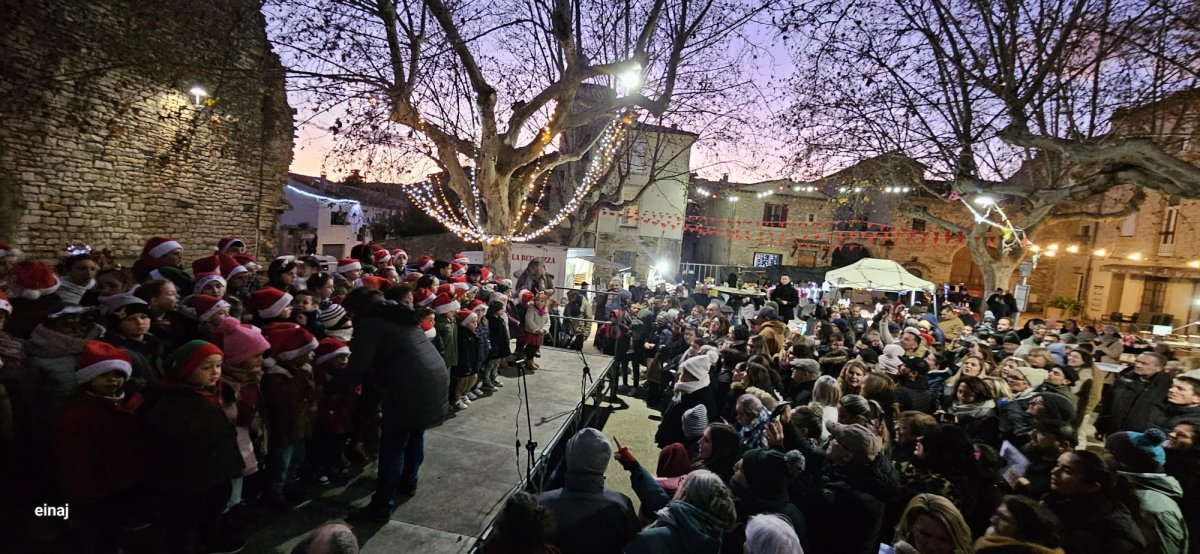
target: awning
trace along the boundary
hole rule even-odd
[[[1100,267],[1101,271],[1105,271],[1122,274],[1173,279],[1185,279],[1200,280],[1200,269],[1181,267],[1168,267],[1132,264],[1108,264]]]
[[[631,269],[630,267],[618,263],[598,256],[580,256],[576,259],[587,261],[601,267],[619,272],[625,271]]]

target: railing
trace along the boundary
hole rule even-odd
[[[755,271],[763,269],[749,266],[688,263],[680,263],[676,281],[702,282],[710,277],[718,284],[723,284],[730,273],[737,273],[740,280],[744,279],[741,275],[748,271]]]

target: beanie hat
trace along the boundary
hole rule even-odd
[[[1059,370],[1063,372],[1067,379],[1073,384],[1079,382],[1079,375],[1077,370],[1073,368],[1066,364],[1061,364],[1057,366]]]
[[[606,436],[598,430],[589,427],[582,429],[568,441],[566,449],[566,462],[568,472],[603,475],[613,454],[611,446]]]
[[[817,360],[806,358],[795,358],[788,363],[793,368],[814,375],[818,375],[821,373],[820,364]]]
[[[1166,456],[1163,444],[1168,438],[1164,432],[1157,428],[1151,428],[1143,433],[1129,431],[1116,433],[1109,435],[1104,446],[1123,467],[1127,471],[1137,473],[1161,473],[1166,460]]]
[[[879,359],[878,353],[872,348],[865,348],[862,350],[858,351],[857,355],[861,358],[863,362],[869,365],[874,365],[878,363]]]
[[[220,252],[224,253],[228,253],[230,248],[237,247],[245,247],[245,243],[241,239],[230,237],[224,237],[218,241],[217,247]]]
[[[413,293],[413,302],[415,306],[427,307],[433,303],[435,296],[429,289],[423,287],[416,289]]]
[[[788,483],[791,477],[803,472],[805,465],[805,459],[801,453],[795,450],[785,453],[772,449],[752,449],[742,455],[742,473],[750,490],[761,496],[772,497],[783,494],[786,499]]]
[[[230,317],[223,320],[215,332],[214,337],[218,346],[224,351],[226,365],[237,366],[258,355],[267,351],[270,346],[260,329],[251,325],[242,323],[235,318]]]
[[[179,242],[163,237],[151,237],[145,244],[141,256],[143,260],[153,262],[147,267],[158,267],[157,260],[176,250],[182,250],[182,246]]]
[[[1062,343],[1054,343],[1047,346],[1047,350],[1051,355],[1055,364],[1060,366],[1065,365],[1066,351],[1066,345]]]
[[[227,287],[227,282],[218,271],[211,273],[197,273],[195,276],[195,283],[193,290],[198,292],[203,291],[204,287],[211,283],[215,282],[219,283],[222,287]]]
[[[478,320],[478,314],[472,310],[462,309],[457,312],[456,317],[459,324],[465,327],[470,323]]]
[[[451,298],[447,293],[439,293],[432,303],[432,307],[437,314],[444,314],[456,312],[459,310],[459,303]]]
[[[778,318],[776,310],[768,306],[764,306],[763,308],[759,309],[756,315],[757,318],[763,318],[771,320]]]
[[[192,293],[194,283],[193,279],[183,270],[176,267],[159,267],[149,272],[150,277],[154,279],[170,281],[176,288],[181,296],[185,296]]]
[[[884,346],[882,356],[878,356],[878,363],[886,373],[892,374],[896,374],[903,363],[901,359],[905,352],[903,347],[895,343]]]
[[[849,413],[856,416],[867,416],[870,412],[870,404],[864,397],[856,394],[848,394],[841,397],[839,404]]]
[[[460,264],[464,266],[469,265],[469,260],[464,254],[460,253],[455,253],[452,262]]]
[[[14,264],[9,275],[8,292],[15,298],[34,300],[54,293],[59,287],[58,279],[54,271],[45,263],[34,260],[23,260]]]
[[[145,314],[149,315],[149,310],[148,303],[130,293],[125,293],[111,296],[107,298],[104,307],[105,310],[115,324],[135,314]]]
[[[1014,333],[1010,333],[1005,335],[1002,342],[1004,344],[1021,344],[1021,340],[1019,336]]]
[[[932,324],[927,320],[922,319],[917,322],[917,326],[918,330],[923,330],[927,331],[932,328]]]
[[[202,323],[207,321],[222,309],[228,310],[231,306],[228,302],[215,296],[200,294],[189,296],[185,304],[193,310],[196,319]]]
[[[285,323],[268,326],[264,332],[270,346],[269,353],[271,357],[278,360],[287,361],[293,360],[317,349],[318,343],[312,334],[297,324]]]
[[[922,357],[918,356],[902,356],[901,359],[903,366],[907,368],[912,372],[921,375],[925,375],[929,373],[930,369],[929,363]]]
[[[1071,422],[1075,415],[1076,409],[1069,399],[1063,395],[1050,392],[1044,392],[1037,395],[1042,398],[1045,410],[1051,419],[1066,422]]]
[[[11,304],[3,290],[0,290],[0,311],[3,311],[11,315],[13,311],[12,305]]]
[[[433,268],[434,260],[428,256],[421,256],[416,264],[418,269],[422,272],[425,272]]]
[[[292,295],[276,288],[268,286],[253,292],[248,299],[248,305],[260,318],[267,319],[271,319],[280,315],[284,309],[290,305],[293,299]]]
[[[1022,373],[1031,388],[1036,388],[1044,383],[1048,376],[1048,372],[1045,370],[1040,368],[1026,367],[1017,367],[1016,370]]]
[[[680,369],[689,373],[700,382],[707,382],[710,376],[709,372],[713,364],[715,364],[719,358],[719,354],[714,346],[705,346],[701,348],[701,354],[685,359],[679,366]]]
[[[883,447],[881,438],[862,424],[843,425],[835,421],[826,421],[826,428],[834,439],[844,448],[852,453],[856,462],[865,462],[873,460],[881,452]]]
[[[170,378],[177,382],[186,381],[199,367],[203,360],[212,355],[224,356],[222,350],[214,344],[201,340],[192,340],[179,347],[170,357]]]
[[[502,279],[496,282],[496,290],[503,293],[506,292],[514,287],[513,279]]]
[[[320,309],[318,318],[324,327],[331,329],[337,329],[343,322],[347,315],[346,309],[339,304],[331,304]]]
[[[202,274],[208,274],[216,272],[219,272],[221,265],[221,260],[219,256],[215,254],[200,258],[192,262],[192,273],[198,277]]]
[[[128,379],[132,374],[131,358],[128,353],[117,347],[102,341],[92,340],[87,340],[78,356],[77,362],[76,381],[80,384],[84,384],[97,377],[113,371],[121,371]]]
[[[709,421],[706,406],[701,403],[685,411],[682,417],[682,429],[685,438],[690,439],[696,438],[702,435],[708,426]]]
[[[316,357],[313,364],[318,366],[332,360],[337,357],[343,355],[349,356],[351,352],[348,346],[342,341],[333,337],[327,337],[320,340],[315,351]]]

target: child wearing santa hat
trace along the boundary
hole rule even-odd
[[[499,369],[502,361],[512,355],[509,335],[505,302],[498,300],[489,301],[486,315],[489,337],[490,348],[486,359],[484,371],[482,378],[486,383],[485,390],[489,387],[494,390],[503,386],[499,378]]]
[[[231,491],[232,480],[242,474],[244,466],[238,447],[236,430],[223,411],[219,394],[223,353],[215,344],[195,339],[184,344],[171,355],[168,372],[160,393],[143,408],[151,451],[150,466],[154,469],[152,481],[161,502],[167,552],[194,552],[206,547],[210,551],[235,552],[245,544],[222,530],[222,515]]]
[[[188,297],[183,304],[186,309],[185,314],[194,318],[197,323],[199,336],[211,339],[222,321],[230,317],[230,303],[219,297],[200,294],[195,294]]]
[[[353,283],[363,275],[363,264],[359,260],[352,258],[344,258],[338,260],[337,265],[333,275],[334,279],[334,291],[333,296],[346,295],[353,287]]]
[[[62,300],[56,293],[59,286],[57,275],[47,264],[34,260],[21,260],[13,265],[8,275],[7,294],[13,307],[13,314],[8,321],[8,329],[11,334],[20,339],[28,340],[35,327],[48,315],[58,310],[62,304]]]
[[[132,373],[130,379],[133,388],[141,390],[146,389],[155,390],[163,380],[163,343],[150,333],[151,322],[149,307],[146,302],[130,294],[111,296],[104,307],[107,317],[107,330],[103,336],[103,340],[125,351],[131,357]]]
[[[157,269],[166,267],[177,268],[182,267],[183,257],[183,248],[179,242],[163,237],[151,237],[145,244],[139,257],[132,266],[133,275],[138,282],[147,280],[151,271]]]
[[[247,306],[253,314],[253,321],[255,325],[264,328],[271,323],[291,321],[293,295],[277,288],[268,286],[253,292],[247,301]]]
[[[478,398],[496,389],[486,378],[486,366],[491,348],[489,322],[486,317],[487,313],[487,304],[479,300],[471,300],[467,307],[478,316],[477,325],[474,332],[478,340],[478,350],[476,356],[475,382],[472,391],[468,394],[468,398],[473,400],[472,395]]]
[[[350,348],[342,341],[332,337],[327,337],[319,341],[314,360],[316,383],[322,390],[310,445],[309,459],[314,475],[349,475],[349,469],[342,464],[342,457],[353,431],[353,422],[358,400],[363,392],[361,384],[350,389],[324,387],[347,367],[351,353]]]
[[[265,373],[262,378],[263,410],[269,427],[268,490],[267,501],[278,509],[291,509],[302,497],[285,493],[285,484],[295,479],[305,457],[305,444],[311,436],[313,420],[316,414],[318,397],[311,362],[319,342],[311,334],[295,323],[273,323],[264,328],[264,334],[270,345]],[[325,485],[329,483],[327,476],[313,475],[316,484]]]
[[[264,464],[267,451],[267,429],[265,420],[262,415],[262,396],[260,382],[263,372],[264,355],[270,346],[260,330],[254,326],[242,323],[233,318],[226,318],[215,331],[214,339],[224,352],[221,377],[222,387],[221,402],[227,418],[235,425],[239,450],[245,467],[241,475],[233,480],[231,495],[226,507],[233,509],[242,504],[244,478],[257,472]]]
[[[71,541],[75,551],[117,551],[120,528],[136,510],[141,499],[137,489],[145,482],[148,473],[147,454],[144,431],[136,414],[144,400],[138,392],[126,392],[123,386],[132,373],[131,359],[125,351],[107,343],[91,340],[85,343],[78,357],[75,376],[80,388],[63,406],[54,423],[51,439],[59,482],[71,505]]]
[[[463,328],[458,330],[455,345],[447,344],[447,347],[456,349],[455,366],[450,366],[452,379],[452,403],[455,409],[460,410],[465,409],[477,396],[471,393],[476,380],[479,367],[479,339],[475,332],[478,325],[479,317],[474,311],[463,309],[456,313],[457,324]]]

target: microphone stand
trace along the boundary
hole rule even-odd
[[[517,368],[519,377],[518,388],[518,392],[521,393],[523,387],[523,396],[522,400],[527,422],[527,439],[524,445],[527,455],[526,480],[527,484],[532,482],[532,472],[535,458],[534,453],[538,445],[533,439],[532,432],[532,422],[530,409],[528,387],[526,375],[527,373],[525,358],[518,358],[514,362]],[[522,444],[518,437],[515,441],[516,452],[519,459]]]

